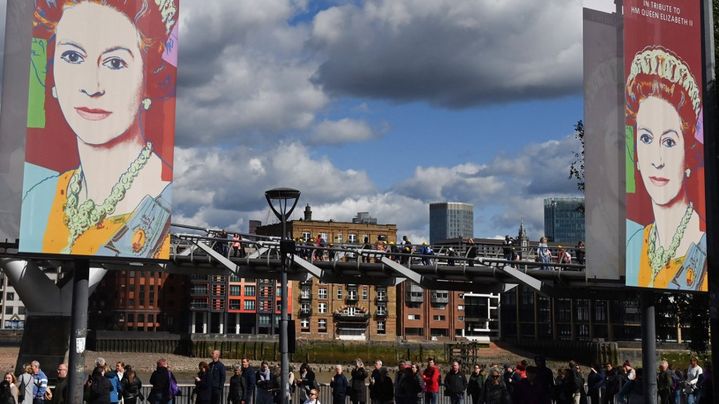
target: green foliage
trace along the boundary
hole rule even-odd
[[[663,294],[658,298],[656,306],[656,317],[657,335],[661,340],[667,335],[673,334],[675,328],[678,325],[682,326],[683,332],[683,339],[690,340],[689,347],[691,351],[702,354],[706,353],[708,347],[709,325],[709,313],[708,309],[709,305],[708,294],[686,293],[676,293],[672,294]]]

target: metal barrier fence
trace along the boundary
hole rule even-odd
[[[176,397],[173,404],[194,404],[194,401],[192,397],[192,392],[195,386],[188,384],[179,384],[178,386],[181,390],[181,396]],[[330,404],[333,402],[332,395],[332,391],[328,383],[320,384],[319,401],[323,404]],[[450,398],[443,395],[444,386],[440,386],[440,390],[437,404],[450,404]],[[299,389],[297,389],[292,395],[292,404],[303,404],[300,400],[300,394]],[[226,404],[228,403],[227,398],[229,391],[229,384],[224,387],[221,403]],[[143,385],[142,392],[146,399],[149,395],[152,385]],[[367,402],[369,402],[369,386],[367,386]],[[349,403],[349,396],[347,396],[346,403]],[[467,402],[465,397],[465,403]]]

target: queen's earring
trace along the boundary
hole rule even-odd
[[[142,100],[143,109],[147,111],[148,110],[150,109],[152,102],[153,101],[149,98],[146,98]]]
[[[52,97],[56,99],[57,99],[57,91],[55,86],[54,85],[51,89]]]
[[[685,172],[685,177],[688,179],[690,177],[691,173],[691,169],[686,169]]]

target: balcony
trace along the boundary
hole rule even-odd
[[[191,297],[200,296],[208,296],[208,288],[206,287],[199,287],[193,286],[190,291],[190,295]]]
[[[335,312],[333,316],[334,316],[335,321],[344,322],[367,322],[370,316],[366,309],[360,307],[348,306],[339,311]]]
[[[303,301],[311,301],[312,299],[311,289],[306,289],[302,288],[300,292],[300,300]]]
[[[299,316],[302,317],[308,317],[312,315],[312,309],[310,308],[300,308],[299,312]]]
[[[208,301],[204,300],[199,300],[197,301],[192,301],[190,304],[190,309],[193,310],[206,310],[210,307]]]
[[[431,295],[431,303],[434,304],[448,304],[449,302],[449,292],[447,291],[433,291]]]
[[[359,296],[356,290],[349,290],[347,295],[346,298],[347,302],[357,302],[359,298]]]
[[[420,304],[424,302],[423,296],[423,292],[421,291],[419,292],[407,292],[405,298],[406,296],[406,303],[416,304]]]
[[[379,306],[376,311],[375,313],[376,317],[380,318],[387,317],[388,313],[387,308],[384,306]]]
[[[424,299],[424,290],[418,285],[414,283],[411,283],[406,291],[405,296],[406,303],[413,304],[423,303]]]
[[[388,301],[387,294],[385,293],[381,294],[379,294],[377,295],[375,300],[379,303],[380,302],[386,302]]]

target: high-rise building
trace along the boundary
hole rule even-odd
[[[429,215],[430,245],[439,241],[456,238],[468,238],[473,237],[474,232],[473,227],[474,218],[473,213],[473,205],[467,203],[455,202],[444,202],[440,203],[431,203],[429,206]]]
[[[545,235],[550,242],[574,244],[585,239],[584,197],[574,197],[572,198],[546,198],[544,201],[544,219]]]

